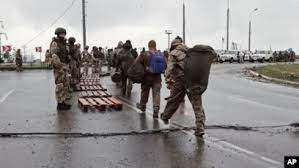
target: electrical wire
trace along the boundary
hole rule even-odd
[[[69,6],[62,12],[62,14],[57,17],[47,28],[41,31],[31,39],[22,46],[26,46],[36,39],[42,34],[44,33],[56,24],[60,19],[64,17],[67,13],[73,6],[77,0],[73,0]]]

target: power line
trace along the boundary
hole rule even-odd
[[[67,12],[71,9],[77,0],[73,0],[69,6],[64,10],[62,14],[57,17],[57,18],[48,26],[49,27],[41,31],[35,36],[33,38],[23,45],[24,46],[28,45],[29,44],[37,38],[42,34],[48,30],[58,22],[61,18],[65,16]]]

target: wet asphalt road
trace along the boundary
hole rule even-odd
[[[131,98],[124,98],[119,96],[119,90],[107,77],[103,79],[103,85],[107,87],[110,93],[120,98],[125,104],[123,111],[119,112],[110,110],[105,112],[91,111],[85,114],[77,107],[75,97],[73,101],[73,109],[68,111],[57,114],[54,96],[54,84],[52,71],[26,71],[22,73],[8,72],[0,72],[0,133],[14,132],[18,133],[43,132],[55,133],[60,132],[95,133],[124,133],[129,135],[98,137],[31,136],[14,138],[0,138],[0,167],[10,168],[17,167],[109,167],[167,167],[171,168],[198,167],[283,167],[283,155],[299,155],[299,129],[283,126],[295,122],[299,122],[299,90],[295,88],[255,81],[242,74],[244,67],[253,65],[223,64],[213,65],[209,89],[204,96],[204,102],[207,118],[207,134],[204,142],[194,137],[192,131],[165,132],[156,134],[150,134],[130,135],[130,131],[152,130],[194,125],[194,118],[191,106],[187,98],[168,125],[158,120],[153,120],[151,116],[152,107],[150,99],[148,106],[147,114],[140,114],[134,106],[140,96],[140,86],[135,84]],[[221,128],[218,126],[231,126],[239,125],[249,127],[253,129],[245,131]],[[167,97],[169,93],[165,87],[162,90],[162,98]],[[165,104],[162,100],[162,110]]]

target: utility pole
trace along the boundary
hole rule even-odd
[[[250,14],[249,19],[249,30],[248,45],[248,51],[251,51],[251,43],[252,39],[251,41],[252,29],[252,16],[254,13],[254,12],[258,11],[258,8],[254,9]]]
[[[82,14],[83,28],[83,48],[87,47],[86,46],[86,1],[84,0],[82,0]]]
[[[165,34],[169,35],[168,36],[168,51],[170,51],[170,36],[172,33],[172,31],[170,30],[165,30]]]
[[[186,34],[185,36],[186,30],[186,16],[185,11],[186,13],[185,8],[185,2],[183,2],[183,41],[186,45]]]
[[[230,0],[227,0],[227,6],[228,4],[227,13],[227,32],[226,32],[227,34],[226,37],[227,35],[226,40],[226,49],[228,52],[229,48],[229,30],[230,16],[229,1]]]
[[[1,53],[2,49],[1,38],[2,32],[0,32],[0,58],[2,55],[2,51]],[[3,27],[3,22],[4,21],[0,20],[0,26]]]

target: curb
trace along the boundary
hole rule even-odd
[[[254,76],[257,77],[259,77],[267,80],[276,82],[281,83],[292,85],[294,85],[299,86],[299,83],[297,82],[296,82],[285,80],[274,78],[268,76],[262,75],[252,70],[249,70],[249,73]]]

